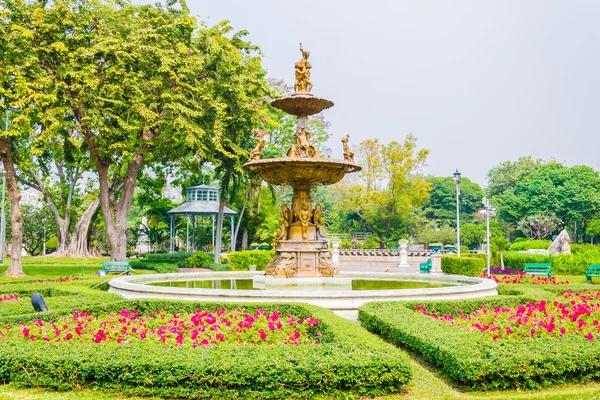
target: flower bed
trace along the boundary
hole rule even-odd
[[[545,285],[568,285],[571,283],[568,281],[559,281],[554,277],[549,278],[542,276],[538,276],[520,271],[518,275],[514,274],[506,275],[490,275],[484,274],[480,275],[481,278],[492,279],[497,283],[508,284],[522,284]]]
[[[193,347],[215,345],[222,343],[229,343],[247,345],[281,344],[296,345],[320,345],[321,332],[317,332],[318,320],[312,317],[298,318],[292,315],[283,316],[280,309],[269,314],[261,308],[250,314],[238,309],[229,312],[224,308],[217,308],[215,312],[198,310],[194,313],[170,314],[159,312],[143,316],[137,311],[121,310],[119,314],[111,314],[101,317],[94,317],[88,312],[75,311],[71,317],[61,318],[55,322],[44,322],[38,319],[29,324],[21,322],[15,325],[7,324],[0,329],[0,338],[11,337],[20,337],[32,341],[39,340],[48,342],[81,341],[90,341],[98,344],[111,341],[126,345],[141,341],[151,341],[173,346],[189,346]]]
[[[582,292],[564,291],[557,296],[540,288],[530,289],[524,286],[524,296],[507,296],[468,300],[437,302],[433,301],[370,303],[359,309],[359,320],[365,328],[398,345],[410,348],[442,372],[449,380],[468,389],[491,390],[514,388],[536,389],[545,386],[600,378],[600,348],[597,343],[597,305],[600,301],[600,295],[596,292]],[[507,316],[505,320],[492,320],[491,314]],[[502,333],[501,340],[491,340],[498,332]],[[462,319],[457,310],[465,310],[466,318]],[[526,300],[534,293],[538,301]],[[508,327],[515,330],[510,333],[505,332]],[[589,332],[594,336],[589,341]],[[422,307],[415,310],[416,304]]]
[[[9,293],[9,294],[2,296],[0,296],[0,302],[11,302],[18,301],[19,299],[19,294],[15,294]]]
[[[120,301],[82,306],[76,314],[44,313],[0,318],[0,328],[5,336],[0,341],[0,381],[26,387],[36,386],[64,390],[76,390],[80,388],[104,388],[129,396],[154,396],[162,398],[215,399],[248,398],[275,399],[290,399],[324,397],[372,397],[398,392],[411,378],[410,360],[405,353],[371,334],[352,322],[341,319],[329,311],[305,304],[243,304],[244,311],[235,311],[241,304],[153,300]]]
[[[62,277],[62,276],[57,279],[37,280],[33,280],[32,283],[50,284],[59,283],[63,283],[70,282],[79,281],[80,277],[74,276],[68,277],[70,276]]]
[[[447,314],[439,316],[435,313],[429,313],[425,306],[415,305],[415,310],[431,317],[471,331],[480,332],[494,340],[503,339],[523,340],[524,339],[551,336],[580,335],[591,341],[600,335],[600,292],[594,291],[575,292],[571,290],[563,292],[560,297],[561,300],[573,299],[565,304],[557,300],[552,302],[544,300],[528,302],[517,307],[490,307],[482,306],[477,310],[469,314],[463,314],[461,310],[456,311],[457,317]]]

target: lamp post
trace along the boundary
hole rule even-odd
[[[460,209],[459,205],[460,189],[460,184],[461,174],[457,168],[453,175],[453,179],[456,184],[456,216],[457,246],[456,244],[457,252],[457,256],[460,257],[460,247],[461,243],[460,238]]]
[[[483,197],[483,203],[486,220],[486,243],[487,265],[487,275],[490,276],[490,259],[491,255],[490,248],[490,216],[495,214],[496,209],[490,206],[489,200],[487,197]]]

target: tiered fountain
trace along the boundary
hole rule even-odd
[[[321,204],[312,205],[310,191],[313,186],[334,184],[342,179],[346,173],[358,171],[362,168],[354,163],[353,154],[347,144],[348,136],[342,139],[344,146],[344,160],[320,159],[317,149],[310,142],[310,133],[307,129],[308,117],[333,106],[331,101],[311,95],[309,53],[301,48],[303,58],[296,65],[296,78],[293,96],[273,101],[272,105],[298,118],[294,144],[283,158],[261,159],[265,133],[258,134],[259,141],[244,168],[258,173],[270,184],[291,186],[294,191],[292,205],[281,204],[280,226],[275,235],[275,259],[268,264],[265,271],[205,272],[136,275],[119,277],[109,281],[110,290],[127,298],[167,298],[210,301],[264,302],[305,302],[332,309],[348,318],[356,318],[358,306],[373,301],[440,299],[482,297],[497,294],[495,282],[487,279],[450,275],[405,273],[401,268],[392,272],[367,272],[347,271],[341,278],[332,265],[327,241],[323,231],[324,218]]]
[[[293,95],[271,102],[272,106],[297,117],[297,124],[294,143],[287,153],[286,157],[279,158],[261,159],[261,152],[264,142],[264,133],[259,138],[259,143],[250,155],[251,160],[244,165],[245,169],[259,173],[264,180],[273,185],[283,185],[292,187],[294,192],[291,207],[286,204],[281,205],[280,227],[276,232],[274,244],[276,256],[265,268],[265,275],[280,278],[330,278],[337,275],[331,261],[327,239],[323,231],[324,218],[321,204],[312,205],[310,192],[312,187],[319,185],[331,185],[337,183],[348,173],[357,171],[362,168],[353,162],[353,153],[347,145],[348,137],[342,139],[344,146],[344,160],[322,159],[315,146],[310,143],[310,133],[307,129],[308,125],[308,117],[333,106],[332,101],[311,95],[309,52],[300,47],[303,58],[295,64],[296,76]],[[318,283],[319,279],[301,279],[302,284]]]

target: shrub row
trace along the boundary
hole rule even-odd
[[[146,255],[146,260],[157,261],[172,262],[174,263],[180,261],[184,261],[195,253],[191,252],[176,252],[174,253],[150,253]]]
[[[158,262],[136,261],[129,261],[131,268],[141,270],[152,270],[158,273],[168,273],[177,272],[180,270],[176,264],[165,262]]]
[[[274,251],[260,250],[247,250],[245,251],[234,252],[228,254],[228,259],[230,270],[237,271],[248,271],[250,265],[256,265],[256,270],[264,270],[267,263],[274,258]]]
[[[138,342],[134,345],[119,345],[113,342],[104,344],[63,342],[59,343],[6,339],[0,340],[0,381],[24,387],[40,386],[60,390],[69,390],[83,388],[99,388],[112,390],[130,396],[155,396],[169,398],[218,399],[245,398],[277,399],[286,398],[313,398],[320,395],[343,397],[371,397],[397,392],[411,379],[411,367],[406,354],[349,321],[339,318],[329,311],[308,305],[177,302],[158,300],[137,300],[98,305],[84,308],[96,315],[101,312],[117,312],[124,308],[136,309],[143,313],[163,309],[170,313],[200,309],[213,310],[218,307],[243,308],[250,312],[259,307],[269,311],[280,310],[299,316],[312,316],[318,319],[323,341],[320,346],[246,346],[226,344],[193,349],[167,346],[152,342]]]
[[[206,268],[213,263],[214,258],[214,254],[211,254],[203,252],[196,252],[185,260],[185,268]]]
[[[516,240],[510,247],[510,251],[522,251],[532,249],[548,249],[553,241],[549,240]]]
[[[475,256],[464,256],[460,257],[453,255],[444,255],[441,259],[441,268],[444,273],[469,276],[480,276],[486,266],[486,262],[483,257]]]
[[[525,341],[493,341],[480,335],[429,317],[413,311],[415,303],[425,305],[430,312],[454,314],[457,308],[468,314],[483,305],[492,306],[513,306],[524,298],[499,297],[484,299],[439,302],[381,303],[369,303],[359,309],[359,319],[362,325],[372,332],[398,345],[406,346],[420,354],[424,359],[440,369],[450,380],[469,389],[484,390],[493,390],[513,388],[535,389],[552,384],[586,380],[600,377],[600,347],[584,338],[572,336],[558,337],[549,336]],[[552,297],[551,293],[537,289],[535,298]]]
[[[563,255],[555,256],[549,255],[529,254],[521,252],[509,252],[504,253],[504,263],[507,268],[523,270],[525,263],[551,263],[553,274],[584,275],[590,264],[600,264],[600,251],[587,251],[579,252],[568,255]]]

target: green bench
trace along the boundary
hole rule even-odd
[[[124,261],[109,261],[105,262],[102,262],[102,270],[106,272],[106,273],[113,272],[117,272],[121,273],[126,272],[127,275],[130,275],[130,266],[128,262]]]
[[[420,272],[429,274],[432,268],[432,260],[430,257],[427,261],[419,264],[420,268]]]
[[[592,283],[592,277],[595,276],[600,276],[600,264],[591,264],[585,274],[586,276],[586,283]]]
[[[548,277],[549,279],[551,276],[551,272],[552,266],[551,264],[541,263],[525,263],[524,266],[524,272],[528,274],[539,275],[544,275]]]

